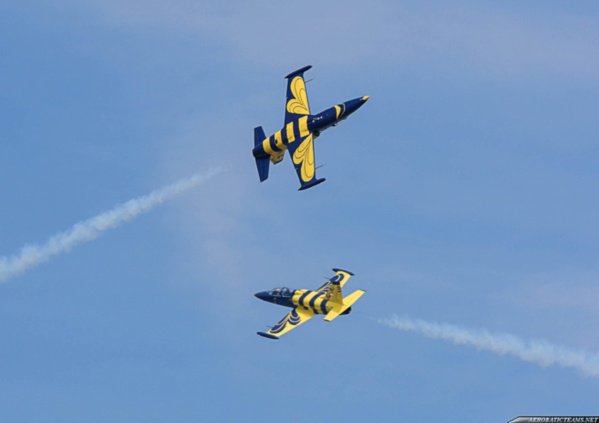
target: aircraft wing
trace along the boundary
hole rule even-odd
[[[345,270],[335,268],[332,270],[337,273],[316,291],[319,292],[327,292],[333,282],[337,283],[338,282],[341,289],[354,274]]]
[[[277,339],[281,336],[304,323],[316,315],[313,312],[297,307],[290,312],[280,321],[266,333],[262,332],[258,332],[258,335],[273,339]]]
[[[317,179],[315,173],[314,144],[314,135],[306,130],[307,135],[295,140],[287,146],[294,166],[300,182],[301,186],[298,190],[304,190],[320,183],[326,179]]]
[[[310,110],[305,83],[303,75],[305,71],[309,70],[312,66],[306,66],[293,72],[285,77],[288,81],[287,86],[285,116],[285,124],[298,119],[300,117],[310,114]]]
[[[303,73],[312,67],[310,65],[293,72],[286,76],[288,81],[287,88],[285,111],[285,129],[288,142],[288,149],[301,184],[300,191],[316,185],[324,181],[325,179],[316,179],[315,172],[314,147],[314,134],[308,130],[308,118],[310,114],[310,108]]]

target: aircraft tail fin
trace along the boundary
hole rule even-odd
[[[329,301],[333,303],[342,304],[343,300],[340,283],[336,278],[332,278],[334,279],[331,279],[331,284],[329,288],[328,294],[327,296]]]
[[[258,172],[261,183],[268,178],[269,172],[269,161],[270,161],[268,157],[260,157],[255,159]],[[254,129],[254,145],[255,147],[262,143],[266,138],[263,128],[260,126],[255,128]]]
[[[327,300],[332,307],[325,317],[324,320],[329,322],[341,315],[349,313],[353,304],[366,292],[362,290],[357,290],[345,297],[342,296],[341,288],[353,274],[348,271],[340,269],[333,269],[337,274],[329,281],[330,283],[327,294]]]

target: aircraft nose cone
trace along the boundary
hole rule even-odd
[[[364,96],[363,98],[362,96],[362,101],[365,102],[369,99],[369,96]]]
[[[268,297],[268,293],[265,291],[261,292],[259,292],[255,294],[255,297],[260,299],[266,301]]]

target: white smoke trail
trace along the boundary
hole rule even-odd
[[[110,210],[84,221],[78,222],[69,229],[53,236],[43,245],[25,245],[19,253],[11,256],[0,257],[0,283],[5,282],[35,266],[47,261],[55,255],[66,252],[78,244],[94,240],[103,234],[106,230],[114,228],[135,218],[183,192],[202,184],[224,169],[217,168],[204,174],[197,174],[181,180],[143,196],[138,197],[116,206]]]
[[[544,367],[552,365],[575,368],[585,376],[599,377],[599,355],[589,353],[582,350],[569,348],[552,344],[541,340],[534,340],[526,341],[509,334],[493,334],[485,330],[473,330],[446,324],[433,323],[420,320],[416,320],[405,317],[392,316],[386,319],[379,319],[378,322],[392,328],[407,331],[415,332],[430,338],[447,340],[456,344],[472,346],[480,350],[490,351],[502,355],[510,355],[515,356],[525,361],[532,362]]]

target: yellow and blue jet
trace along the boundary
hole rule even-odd
[[[303,74],[313,66],[306,66],[291,73],[285,77],[288,81],[287,88],[284,128],[267,138],[261,126],[254,129],[254,148],[252,152],[255,159],[261,183],[268,178],[270,162],[276,164],[283,160],[285,149],[289,151],[301,185],[300,190],[304,190],[325,181],[325,178],[317,179],[315,174],[314,141],[324,130],[339,123],[363,105],[370,98],[367,96],[359,97],[334,106],[315,115],[311,114]]]
[[[341,289],[353,274],[348,271],[340,269],[333,269],[336,274],[317,290],[300,289],[292,290],[285,287],[257,293],[256,297],[265,301],[292,308],[286,316],[267,332],[256,332],[261,336],[272,339],[276,339],[307,321],[319,313],[325,315],[324,320],[329,322],[341,315],[350,314],[351,306],[366,292],[362,290],[357,290],[345,297],[342,296]]]

